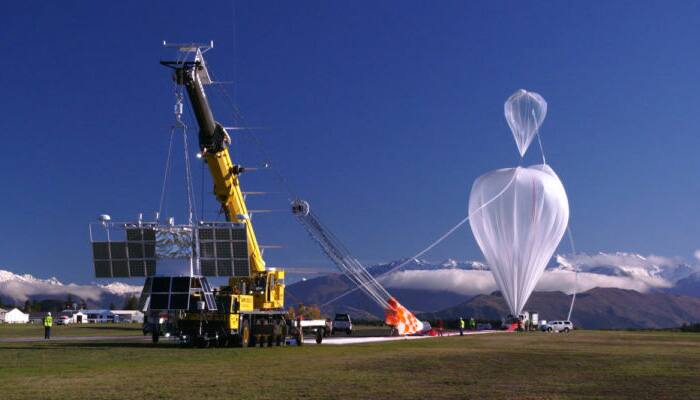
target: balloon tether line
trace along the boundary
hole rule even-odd
[[[573,310],[578,289],[578,276],[579,270],[576,265],[572,265],[574,268],[575,277],[574,282],[574,288],[571,302],[567,317],[567,320],[570,321]],[[573,236],[571,232],[570,226],[567,225],[567,234],[569,241],[572,255],[575,256],[576,252],[575,247]],[[541,138],[539,132],[539,126],[536,132],[536,134],[542,157],[542,161],[543,165],[546,165],[546,160]],[[535,117],[533,109],[532,113],[534,118]]]
[[[471,216],[482,210],[503,195],[506,191],[513,183],[517,174],[517,170],[511,179],[500,192],[479,207],[460,221],[439,238],[427,247],[398,265],[392,268],[375,278],[378,281],[386,277],[393,272],[403,267],[429,251],[440,243],[453,233],[463,225],[470,220]],[[354,292],[360,288],[356,287],[349,290],[321,305],[323,307],[332,303]]]
[[[578,277],[579,269],[577,265],[573,264],[575,274],[574,285],[574,289],[572,299],[567,317],[567,321],[570,321],[577,293],[578,287]],[[567,226],[567,233],[572,253],[573,257],[576,253],[575,246],[573,236],[571,232],[570,226]]]
[[[537,137],[541,153],[542,157],[542,161],[543,165],[546,165],[546,161],[542,143],[541,138],[539,132],[539,126],[538,126],[535,133]],[[532,116],[536,119],[535,114],[533,109],[532,112]]]
[[[566,318],[567,321],[571,321],[571,315],[574,311],[574,304],[576,301],[576,294],[578,291],[578,266],[572,265],[574,268],[574,292],[571,298],[571,304],[569,307],[569,313]],[[576,247],[574,244],[574,236],[571,232],[571,227],[567,225],[566,228],[566,233],[569,238],[569,244],[571,247],[571,253],[574,257],[576,254]],[[542,155],[542,164],[547,164],[544,154],[544,148],[542,145],[542,139],[540,136],[540,132],[539,127],[535,133],[537,137],[537,142],[540,146],[540,152]],[[535,116],[535,112],[533,110],[532,114],[533,118]]]

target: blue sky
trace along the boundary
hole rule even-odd
[[[225,125],[242,124],[265,128],[256,131],[273,165],[361,260],[370,263],[410,256],[427,245],[465,215],[472,180],[491,169],[518,165],[520,161],[503,113],[503,101],[520,87],[543,94],[550,110],[541,132],[548,161],[564,182],[570,201],[572,226],[579,252],[625,251],[690,258],[699,247],[698,196],[700,101],[698,4],[691,2],[460,2],[235,2],[213,2],[193,7],[191,2],[23,2],[5,4],[0,20],[3,56],[0,167],[0,268],[75,281],[92,281],[87,225],[103,212],[122,220],[157,210],[173,102],[170,74],[157,61],[174,57],[161,41],[215,41],[216,47],[206,55],[217,80],[234,82],[226,86],[246,120],[236,120],[221,97],[212,92],[215,115]],[[286,246],[266,253],[268,264],[307,268],[330,265],[289,214],[283,212],[259,215],[254,220],[261,242]],[[478,259],[482,258],[467,226],[427,256],[431,259]],[[260,165],[263,161],[248,133],[235,136],[233,155],[245,165]],[[242,178],[246,190],[281,191],[270,171],[260,171]],[[180,172],[170,184],[168,210],[181,221],[185,206]],[[286,209],[286,196],[275,194],[251,200],[251,208]],[[203,175],[205,218],[218,218],[208,179]],[[195,186],[201,211],[202,165],[194,164]],[[524,162],[537,163],[538,155],[533,145]]]

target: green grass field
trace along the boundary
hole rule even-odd
[[[74,336],[112,336],[135,335],[142,335],[142,324],[128,323],[107,323],[103,324],[75,324],[62,326],[57,324],[52,327],[52,336],[56,338],[61,337]],[[44,329],[42,324],[2,324],[0,327],[0,339],[7,338],[23,338],[27,337],[44,338]]]
[[[577,331],[571,334],[517,333],[454,337],[360,345],[240,349],[231,348],[185,349],[162,343],[155,347],[146,341],[96,342],[0,343],[0,398],[5,399],[132,399],[213,398],[282,399],[286,398],[365,399],[581,399],[620,398],[637,399],[700,398],[700,335],[690,333]]]

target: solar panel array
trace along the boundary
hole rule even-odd
[[[250,276],[250,272],[247,242],[247,233],[244,225],[240,224],[219,224],[211,226],[198,227],[200,268],[203,276],[217,276],[224,277],[229,276],[242,277],[246,277]]]
[[[156,236],[158,225],[140,226],[128,226],[124,228],[126,235],[126,241],[93,241],[92,245],[95,274],[96,278],[113,278],[150,277],[156,275]],[[199,249],[198,257],[200,261],[201,275],[207,276],[224,277],[234,276],[239,277],[250,277],[250,271],[246,225],[242,224],[220,222],[222,223],[200,223],[196,228],[197,245]],[[198,255],[193,252],[194,257]]]
[[[155,230],[151,228],[126,228],[126,241],[96,241],[92,243],[95,274],[96,278],[113,278],[146,277],[155,275],[156,271],[155,244]]]
[[[204,301],[207,310],[215,311],[217,307],[211,288],[206,278],[192,277],[150,277],[146,280],[140,301],[140,309],[144,310],[184,310],[197,311],[197,301]]]

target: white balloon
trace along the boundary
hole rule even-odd
[[[515,316],[520,314],[558,245],[568,224],[569,212],[568,200],[564,187],[555,172],[547,165],[539,165],[526,168],[521,167],[497,170],[484,174],[475,180],[470,194],[469,205],[470,225],[477,242],[510,309],[511,314]],[[503,193],[493,200],[501,192]]]
[[[508,98],[504,105],[505,117],[512,132],[521,157],[525,154],[535,135],[542,124],[547,112],[547,104],[540,94],[520,89]]]

